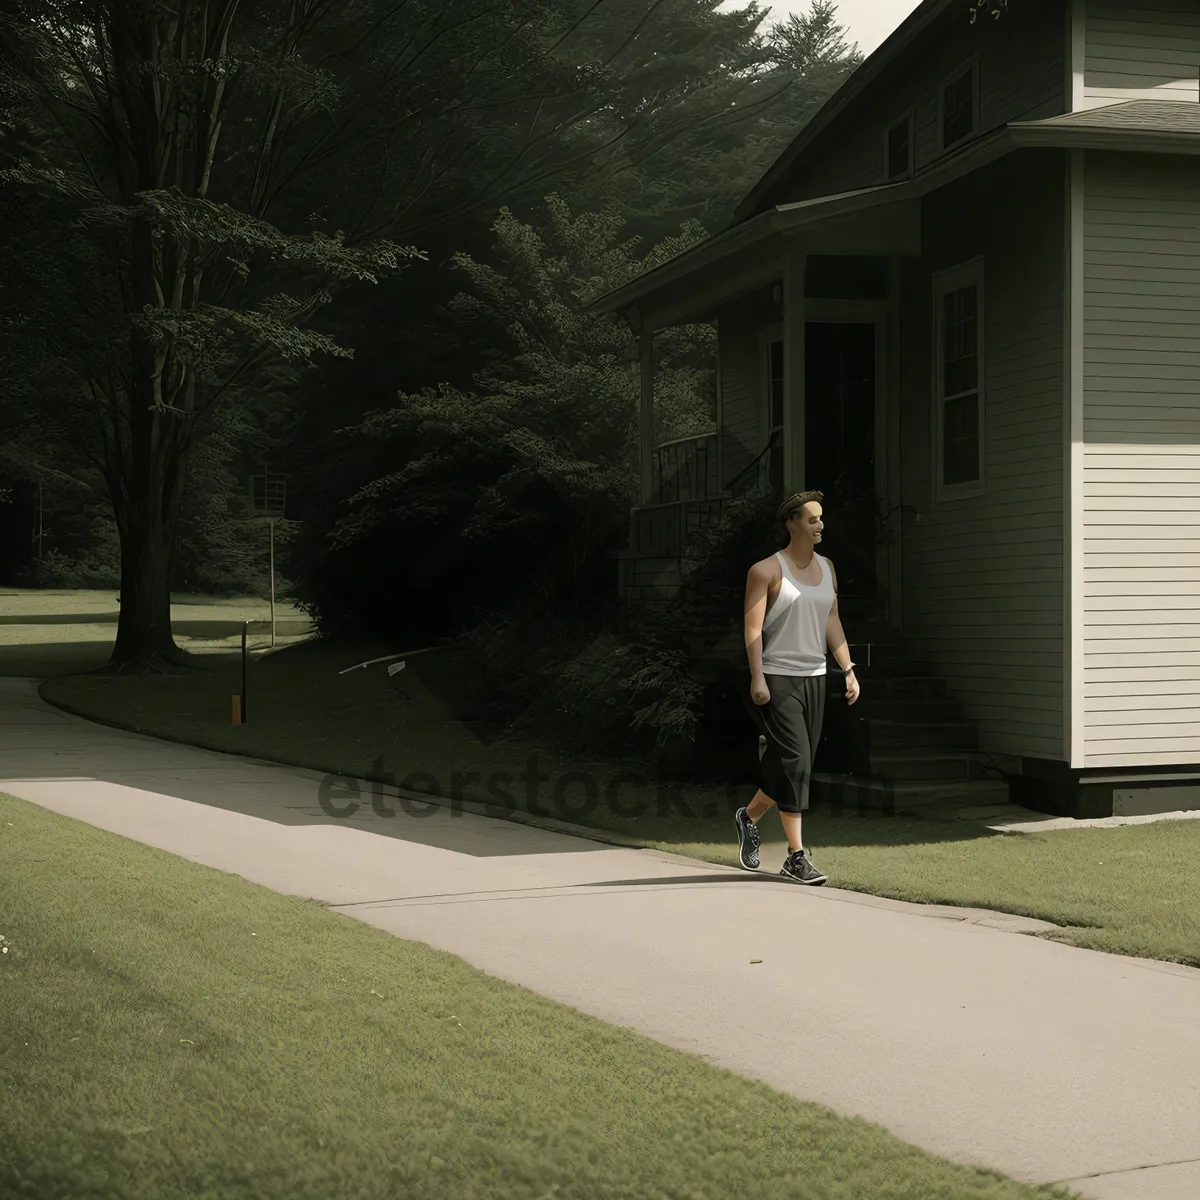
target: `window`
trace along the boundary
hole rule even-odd
[[[979,493],[983,490],[984,370],[983,275],[981,260],[936,276],[934,293],[935,319],[935,421],[939,492],[946,498]]]
[[[913,165],[913,120],[910,113],[887,131],[885,148],[887,180],[893,180],[906,178],[911,174]]]
[[[943,149],[949,149],[975,133],[977,125],[977,106],[976,69],[973,63],[942,86],[940,104],[941,145]]]

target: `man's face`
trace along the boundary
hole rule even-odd
[[[823,510],[820,502],[810,501],[788,521],[787,526],[792,537],[802,544],[815,545],[821,541],[823,532]]]

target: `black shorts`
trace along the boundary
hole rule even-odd
[[[770,696],[768,703],[761,706],[755,704],[750,696],[748,675],[744,676],[742,690],[744,702],[761,735],[766,737],[766,749],[760,761],[760,788],[782,812],[793,813],[805,811],[809,808],[809,789],[816,749],[821,736],[826,690],[826,676],[788,676],[765,674],[765,680]]]

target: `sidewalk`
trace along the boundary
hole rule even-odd
[[[780,850],[758,876],[645,850],[618,848],[544,829],[431,806],[427,816],[376,816],[368,799],[351,818],[335,819],[321,811],[316,774],[171,744],[89,723],[44,705],[32,680],[0,679],[0,789],[67,815],[284,892],[313,897],[390,932],[458,954],[473,966],[798,1096],[874,1121],[930,1151],[1034,1183],[1062,1181],[1095,1200],[1193,1200],[1200,1195],[1200,970],[1085,951],[1025,935],[1045,923],[966,910],[911,905],[838,890],[803,888],[772,877]]]

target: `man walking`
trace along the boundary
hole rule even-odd
[[[811,491],[795,494],[781,505],[778,515],[790,538],[786,548],[753,565],[748,573],[745,602],[744,633],[750,672],[748,707],[766,747],[760,758],[761,786],[751,803],[735,813],[741,866],[749,870],[758,870],[760,839],[756,824],[775,804],[788,840],[788,855],[780,874],[801,883],[820,886],[828,877],[817,870],[803,846],[800,815],[808,809],[813,759],[821,732],[825,699],[826,653],[827,646],[845,675],[848,704],[856,703],[860,693],[837,608],[837,581],[832,562],[815,552],[823,534],[822,492]]]

